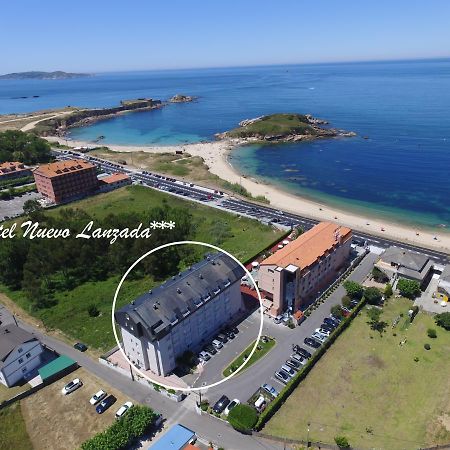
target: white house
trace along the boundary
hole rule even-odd
[[[222,328],[236,319],[243,306],[240,289],[240,279],[245,273],[241,266],[224,253],[209,255],[205,259],[138,298],[130,304],[116,312],[115,318],[121,329],[124,351],[133,363],[140,368],[165,376],[176,367],[176,359],[187,351],[196,352],[209,342]]]
[[[7,325],[0,327],[0,382],[6,386],[11,387],[24,378],[27,374],[40,365],[43,348],[39,340],[32,334],[14,325]]]

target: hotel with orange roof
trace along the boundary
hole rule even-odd
[[[352,234],[352,229],[328,222],[321,222],[261,262],[258,277],[258,284],[263,293],[264,301],[269,313],[275,316],[285,311],[295,312],[304,309],[317,295],[323,289],[338,276],[340,272],[348,266],[350,257]]]

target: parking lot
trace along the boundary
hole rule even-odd
[[[130,400],[119,391],[113,388],[80,367],[77,370],[21,401],[22,412],[27,426],[27,430],[33,443],[35,450],[46,450],[54,447],[57,441],[59,450],[79,448],[82,442],[102,431],[114,422],[115,413],[124,402]],[[112,394],[118,399],[111,407],[102,414],[97,414],[94,407],[89,402],[90,397],[101,389],[105,390],[108,394]],[[62,395],[61,390],[67,383],[76,378],[82,379],[83,386],[68,395]]]
[[[42,195],[36,192],[28,192],[21,196],[15,197],[10,200],[0,200],[0,221],[9,218],[13,218],[23,213],[23,207],[24,203],[28,200],[41,199]]]
[[[242,402],[247,402],[263,384],[267,383],[271,385],[279,392],[285,385],[275,377],[275,372],[291,357],[293,344],[298,344],[312,354],[316,351],[302,343],[306,337],[310,337],[315,330],[319,328],[325,317],[329,316],[331,307],[341,303],[341,299],[345,294],[345,290],[341,284],[330,296],[327,301],[322,304],[299,326],[293,329],[281,324],[277,324],[269,317],[265,315],[263,330],[263,334],[275,337],[277,344],[274,350],[243,372],[222,385],[209,389],[205,394],[212,405],[224,394],[231,399],[237,398]],[[371,271],[377,255],[369,253],[350,275],[350,279],[361,283]]]

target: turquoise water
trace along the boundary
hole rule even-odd
[[[332,126],[355,131],[358,137],[282,145],[244,148],[234,152],[233,164],[246,174],[262,178],[291,191],[324,202],[418,225],[435,226],[442,224],[450,226],[450,60],[288,66],[102,74],[92,78],[54,81],[4,81],[0,83],[0,113],[15,112],[70,105],[93,107],[117,105],[122,98],[151,97],[165,100],[178,92],[200,97],[195,103],[169,105],[161,110],[129,114],[72,131],[73,139],[92,140],[103,134],[105,143],[136,145],[165,145],[213,139],[214,134],[235,127],[240,120],[274,112],[292,112],[309,113],[328,120]],[[40,95],[33,99],[15,99],[11,97]]]

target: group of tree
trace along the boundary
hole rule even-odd
[[[435,321],[437,325],[447,330],[448,331],[450,331],[450,312],[445,312],[443,313],[437,314],[435,317]]]
[[[132,406],[121,419],[117,421],[103,432],[96,435],[81,445],[81,450],[118,450],[126,448],[137,438],[143,435],[151,426],[155,422],[157,415],[149,408],[145,406]]]
[[[0,133],[0,163],[8,161],[18,161],[27,164],[35,164],[43,162],[48,162],[52,160],[52,158],[50,146],[47,141],[31,133],[27,133],[17,130],[8,130]]]
[[[397,283],[397,288],[400,294],[405,297],[410,299],[414,299],[418,296],[420,295],[421,291],[419,282],[412,280],[408,279],[400,278]]]
[[[44,308],[54,305],[54,293],[58,291],[69,290],[88,281],[100,281],[115,275],[122,275],[130,265],[146,252],[167,242],[185,240],[193,237],[193,228],[191,216],[186,209],[172,208],[167,205],[151,209],[142,214],[130,213],[111,214],[102,219],[96,219],[80,209],[63,209],[57,214],[43,213],[36,204],[27,204],[32,220],[39,222],[40,228],[69,229],[71,233],[69,238],[43,239],[36,238],[32,240],[19,235],[12,239],[0,240],[0,283],[7,285],[10,289],[23,290],[34,308]],[[144,259],[131,273],[130,277],[136,279],[149,275],[156,280],[162,280],[178,272],[180,265],[191,264],[192,253],[181,247],[168,247]],[[177,225],[172,229],[154,230],[150,238],[128,239],[119,239],[111,245],[109,238],[91,239],[76,239],[75,236],[82,231],[90,220],[94,220],[94,228],[109,229],[135,229],[141,221],[144,227],[152,221],[174,221]]]

